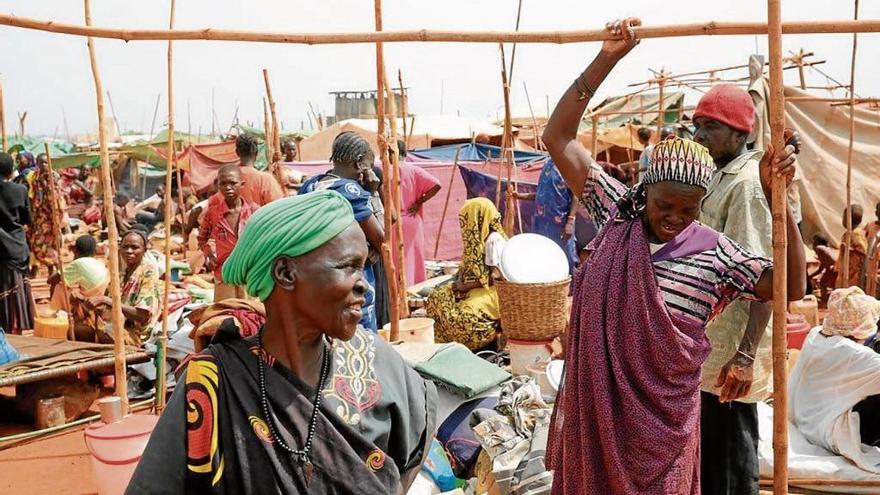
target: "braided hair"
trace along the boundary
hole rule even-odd
[[[356,165],[368,156],[372,156],[372,150],[368,142],[361,136],[351,131],[347,131],[340,133],[334,140],[330,160],[335,166],[346,165]]]
[[[236,154],[241,158],[255,158],[258,153],[259,142],[258,142],[257,138],[250,134],[246,133],[237,135],[235,148]]]

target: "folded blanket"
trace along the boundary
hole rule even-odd
[[[414,369],[425,377],[457,394],[466,398],[471,398],[511,378],[509,373],[486,361],[476,356],[466,347],[457,343],[451,343],[442,346],[426,361],[415,364]]]

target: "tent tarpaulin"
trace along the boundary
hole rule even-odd
[[[415,157],[426,160],[453,162],[457,149],[461,148],[459,155],[459,160],[463,162],[473,161],[476,162],[482,162],[491,159],[499,159],[501,155],[501,147],[478,143],[467,143],[463,144],[455,144],[423,149],[418,149],[408,152]],[[543,153],[514,150],[514,159],[517,164],[521,165],[530,162],[546,160],[549,156]]]
[[[503,132],[500,127],[481,121],[473,121],[452,116],[441,116],[429,117],[415,116],[414,120],[408,119],[409,137],[408,148],[412,149],[429,148],[434,140],[470,140],[474,135],[485,134],[491,136],[498,136]],[[326,160],[331,156],[332,144],[337,135],[346,131],[356,132],[367,140],[376,154],[377,150],[376,140],[377,124],[376,119],[350,119],[338,122],[303,140],[299,143],[300,159],[305,161]],[[398,129],[402,131],[403,127],[403,120],[398,118]]]
[[[618,97],[610,97],[588,111],[588,115],[599,114],[599,124],[608,127],[618,127],[635,119],[646,125],[651,124],[656,125],[658,115],[660,111],[659,100],[659,93],[639,93]],[[678,121],[678,113],[684,102],[684,92],[671,91],[663,95],[663,119],[665,123],[674,123]],[[585,118],[581,125],[581,131],[591,128],[591,118]],[[628,112],[640,112],[634,114]]]
[[[22,137],[16,136],[9,136],[7,140],[8,148],[7,153],[15,153],[21,150],[25,150],[37,155],[45,152],[44,142],[49,144],[50,154],[53,158],[70,153],[75,149],[74,145],[65,141],[51,138],[27,136]]]
[[[423,212],[426,254],[427,258],[433,258],[433,251],[437,236],[441,237],[437,258],[443,260],[460,259],[462,247],[458,219],[458,212],[466,199],[479,196],[495,200],[496,176],[499,162],[459,162],[460,171],[453,179],[449,205],[442,232],[440,228],[443,209],[451,174],[454,169],[452,160],[425,160],[409,155],[405,158],[407,163],[421,167],[433,175],[441,184],[443,188],[433,199],[424,205]],[[518,189],[522,192],[534,192],[544,161],[517,168]],[[285,166],[311,176],[325,172],[333,167],[328,161],[286,163]],[[534,207],[533,203],[522,201],[521,206],[524,229],[530,230]],[[506,190],[506,180],[502,184],[502,190]]]
[[[803,217],[803,234],[808,243],[815,232],[825,232],[835,244],[840,240],[844,231],[842,219],[846,203],[847,158],[849,142],[850,110],[846,105],[832,105],[828,102],[794,100],[790,97],[809,97],[813,95],[797,88],[785,87],[785,106],[786,126],[798,131],[801,141],[801,151],[798,157],[800,179],[793,184],[799,192]],[[880,200],[880,110],[855,106],[855,133],[852,164],[852,202],[863,206],[866,212],[863,224],[873,220],[874,207]],[[769,141],[769,125],[757,143],[756,148],[763,148],[763,143]],[[749,89],[760,91],[761,84],[760,80]],[[765,118],[766,112],[761,113],[759,104],[759,117]]]

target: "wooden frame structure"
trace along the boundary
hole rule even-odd
[[[91,26],[89,0],[84,0],[85,26],[74,25],[0,14],[0,25],[87,37],[93,77],[96,86],[102,176],[105,185],[110,184],[110,171],[103,108],[103,92],[92,38],[106,38],[130,41],[165,40],[201,40],[303,44],[333,44],[376,43],[378,95],[384,95],[385,78],[383,43],[398,42],[511,43],[542,43],[555,44],[602,41],[615,38],[606,29],[594,30],[540,32],[472,32],[423,30],[382,31],[381,0],[375,0],[375,32],[351,33],[274,33],[206,28],[191,30],[127,30]],[[784,105],[781,40],[782,34],[855,33],[880,32],[880,19],[856,20],[781,22],[781,0],[768,0],[768,22],[714,22],[660,26],[644,26],[633,29],[638,39],[722,35],[768,35],[770,47],[770,116],[772,143],[775,149],[783,148]],[[774,307],[773,329],[774,400],[778,404],[786,403],[785,339],[786,277],[785,185],[781,179],[775,177],[773,187]],[[113,214],[110,187],[104,187],[104,199],[109,233],[112,310],[116,344],[116,363],[117,393],[123,399],[123,408],[127,410],[122,320],[119,282],[118,235]],[[774,413],[774,494],[787,493],[787,416],[785,407],[779,407]],[[391,185],[398,173],[391,174],[384,120],[384,98],[377,99],[379,131],[377,137],[386,180],[384,195],[386,203],[399,211]],[[392,304],[392,338],[397,336],[399,305]],[[391,250],[387,240],[381,249],[387,265],[391,263]],[[386,215],[386,236],[392,229],[391,215]],[[396,289],[398,281],[392,274],[388,283]],[[170,71],[171,49],[169,42],[169,94],[171,81]],[[856,103],[851,91],[850,108]]]

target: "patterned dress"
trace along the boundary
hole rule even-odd
[[[473,351],[487,346],[494,340],[500,317],[500,306],[496,289],[492,284],[492,267],[486,263],[487,241],[493,233],[506,238],[501,223],[501,216],[492,202],[485,198],[475,198],[465,202],[459,214],[459,219],[463,244],[463,253],[458,275],[459,281],[467,283],[479,282],[480,287],[470,290],[462,300],[457,300],[451,285],[435,289],[429,296],[426,302],[427,315],[435,320],[435,337],[438,342],[457,342],[463,344]]]
[[[157,267],[145,258],[138,267],[126,275],[122,281],[121,300],[123,305],[147,311],[149,315],[147,322],[142,324],[129,319],[125,319],[125,341],[127,345],[139,346],[149,339],[153,328],[161,315],[161,297],[159,277]],[[82,302],[73,305],[71,310],[76,321],[92,327],[96,332],[103,332],[112,339],[113,335],[111,310],[109,308],[96,312],[89,310]]]
[[[695,222],[663,246],[650,246],[641,215],[629,220],[618,213],[618,204],[629,189],[594,166],[588,175],[581,200],[600,232],[587,248],[590,257],[575,276],[565,380],[554,415],[553,432],[548,448],[549,465],[555,470],[553,493],[571,495],[586,493],[611,494],[699,495],[700,491],[700,370],[711,348],[704,326],[732,301],[740,297],[754,298],[755,285],[772,262],[751,254],[724,235]]]
[[[421,465],[435,433],[436,388],[421,378],[388,344],[360,327],[350,341],[334,340],[330,345],[330,363],[318,415],[309,459],[313,467],[308,473],[296,458],[280,448],[262,407],[257,362],[262,359],[265,372],[265,389],[275,431],[291,448],[302,449],[307,437],[316,391],[259,346],[256,337],[241,339],[237,328],[229,320],[221,326],[212,346],[188,360],[185,374],[155,429],[126,493],[200,493],[223,494],[260,493],[351,493],[378,494],[405,493]]]
[[[32,213],[32,224],[28,232],[28,243],[34,260],[44,265],[54,267],[58,265],[58,247],[60,241],[55,233],[53,216],[54,214],[52,200],[50,177],[58,178],[57,174],[40,169],[29,175]],[[65,208],[62,198],[57,198],[59,210],[63,212]]]
[[[652,253],[652,260],[661,296],[670,311],[706,323],[722,312],[728,304],[739,297],[754,299],[754,286],[772,262],[768,259],[751,254],[725,235],[720,235],[716,244],[698,253],[680,257],[676,255],[683,250],[675,248],[689,241],[699,223],[695,222],[692,226],[681,233],[677,239]],[[587,181],[581,201],[599,230],[608,222],[612,210],[628,190],[627,186],[601,171],[593,169]]]

